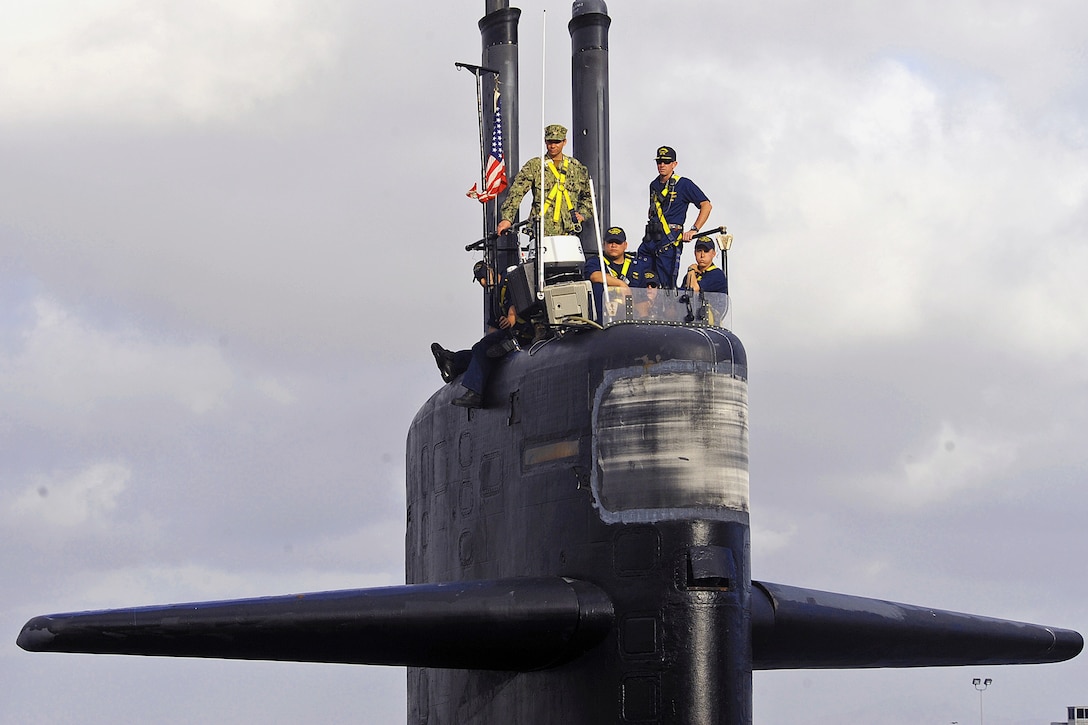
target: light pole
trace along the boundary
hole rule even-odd
[[[980,707],[980,725],[984,725],[983,714],[983,703],[982,694],[992,682],[992,678],[987,678],[984,680],[980,678],[973,678],[973,685],[979,693]]]

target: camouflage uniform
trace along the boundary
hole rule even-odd
[[[588,169],[574,158],[565,156],[561,167],[565,165],[565,194],[559,193],[559,220],[555,221],[555,205],[551,203],[550,196],[557,180],[550,160],[544,172],[544,193],[549,202],[545,210],[544,236],[576,234],[570,210],[576,211],[588,221],[592,216]],[[500,219],[512,221],[516,218],[523,198],[531,187],[533,194],[531,218],[537,218],[540,206],[541,158],[536,156],[525,163],[510,186],[507,199],[500,211]],[[564,168],[558,168],[559,175],[564,175]],[[566,206],[568,194],[571,207]]]

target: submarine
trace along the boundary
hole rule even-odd
[[[533,264],[523,264],[517,235],[493,235],[500,198],[483,205],[484,257],[498,268],[519,268],[523,306],[544,308],[554,335],[505,357],[489,380],[481,410],[451,405],[461,391],[456,379],[436,391],[414,417],[406,441],[406,584],[399,586],[46,615],[29,620],[17,638],[24,650],[406,666],[408,723],[432,725],[460,723],[658,723],[674,725],[751,725],[753,677],[755,670],[1024,664],[1059,662],[1079,655],[1084,640],[1076,631],[752,580],[748,458],[748,361],[742,341],[730,328],[728,295],[641,290],[596,305],[589,284],[570,277],[586,245],[534,240]],[[588,166],[597,191],[598,229],[609,221],[607,40],[610,20],[604,0],[575,1],[571,21],[574,156]],[[481,31],[485,97],[500,78],[506,112],[506,164],[517,169],[517,26],[520,12],[503,0],[487,0]],[[483,129],[495,120],[483,112]]]

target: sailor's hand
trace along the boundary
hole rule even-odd
[[[613,288],[612,292],[617,288],[622,291],[629,291],[629,285],[623,280],[609,275],[607,278],[607,285]]]
[[[509,329],[515,325],[516,321],[516,311],[511,307],[508,311],[507,315],[499,318],[498,322],[501,329]]]
[[[508,220],[503,219],[499,222],[496,227],[496,234],[502,234],[512,226],[512,223]]]
[[[688,267],[688,273],[695,272],[697,271],[697,265],[693,264]]]
[[[580,223],[584,222],[585,218],[583,215],[577,212],[574,212],[574,215],[578,223]]]
[[[688,230],[682,233],[682,238],[684,242],[690,242],[695,234],[698,233],[694,230]]]

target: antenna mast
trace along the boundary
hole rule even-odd
[[[545,166],[548,159],[547,148],[544,137],[545,122],[546,72],[546,8],[542,13],[541,70],[541,123],[538,143],[544,144],[541,155],[540,174],[540,201],[537,232],[534,243],[535,247],[536,296],[538,300],[544,300],[544,266],[541,251],[545,226],[544,222],[545,204]],[[555,205],[558,210],[558,197]]]

